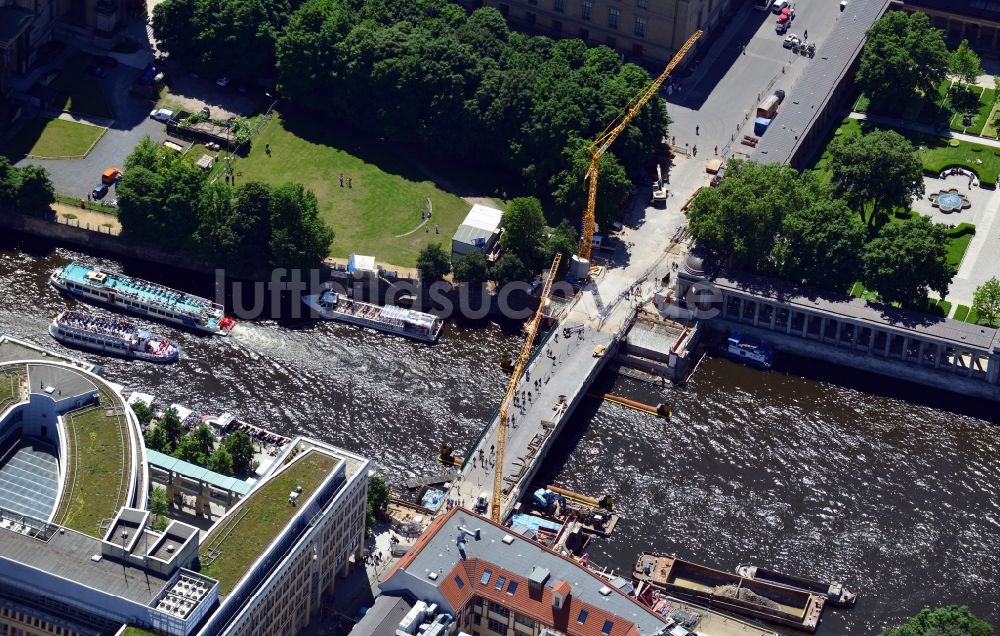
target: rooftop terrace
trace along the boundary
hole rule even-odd
[[[304,490],[298,504],[303,506],[341,461],[337,458],[316,449],[299,456],[283,471],[261,485],[229,512],[211,532],[203,543],[201,552],[202,574],[220,581],[220,595],[228,595],[243,576],[300,509],[289,504],[289,494],[299,486]]]
[[[63,418],[67,440],[66,477],[59,507],[53,519],[54,523],[94,536],[103,536],[101,525],[105,519],[111,519],[124,504],[127,496],[133,458],[123,404],[106,389],[101,387],[99,405],[67,413]]]
[[[3,369],[0,373],[0,414],[10,406],[20,401],[21,395],[21,385],[27,374],[26,366],[22,365],[15,365],[15,366]]]

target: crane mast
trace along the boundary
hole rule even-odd
[[[630,103],[621,119],[613,123],[591,142],[587,149],[592,157],[585,177],[588,189],[587,201],[583,219],[582,236],[578,254],[583,259],[590,260],[595,226],[595,212],[600,160],[602,156],[643,107],[659,89],[662,84],[702,35],[703,31],[697,30],[683,45],[672,58],[659,76]]]
[[[491,520],[500,524],[502,485],[505,447],[509,408],[517,391],[518,384],[524,368],[532,353],[533,345],[545,308],[561,259],[561,253],[557,251],[551,265],[548,277],[543,287],[538,308],[529,325],[521,351],[517,360],[505,395],[501,404],[498,422],[498,434],[496,456],[495,478],[490,509]]]

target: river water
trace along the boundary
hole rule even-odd
[[[664,389],[625,378],[604,380],[614,391],[649,403],[670,402],[676,417],[668,422],[598,400],[584,401],[543,471],[557,483],[593,495],[612,494],[624,517],[613,537],[590,544],[592,561],[626,572],[640,550],[655,549],[728,571],[741,562],[765,565],[781,571],[845,581],[862,595],[854,610],[825,612],[820,635],[874,634],[927,606],[964,602],[983,618],[1000,625],[1000,433],[994,407],[859,373],[791,359],[781,369],[764,374],[720,359],[707,359],[686,388]],[[439,344],[431,346],[344,325],[303,320],[290,323],[264,321],[240,324],[230,338],[202,337],[158,324],[147,325],[179,341],[185,354],[180,364],[164,367],[104,358],[104,375],[127,388],[155,394],[161,403],[179,403],[207,415],[225,411],[285,434],[304,433],[373,457],[393,482],[436,469],[433,458],[443,442],[463,450],[498,405],[506,379],[497,363],[502,354],[514,354],[520,345],[518,326],[448,324]],[[60,350],[46,332],[51,313],[76,305],[46,284],[50,270],[73,259],[117,269],[123,264],[21,238],[0,237],[0,330]],[[211,279],[166,273],[146,263],[126,263],[125,272],[197,293],[211,295]]]

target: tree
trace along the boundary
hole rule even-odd
[[[909,141],[897,132],[890,130],[876,130],[867,134],[837,137],[830,146],[833,193],[845,201],[873,226],[881,226],[895,207],[902,207],[908,209],[914,196],[924,194],[923,167],[915,149]]]
[[[979,619],[973,615],[967,606],[951,606],[934,609],[924,608],[915,616],[902,626],[886,629],[881,632],[881,636],[993,636],[994,631],[991,625]]]
[[[154,414],[151,408],[142,402],[137,401],[129,405],[135,415],[141,427],[145,427],[153,419]]]
[[[149,497],[149,512],[155,517],[164,517],[168,515],[170,506],[168,498],[165,490],[154,486],[151,491]]]
[[[55,195],[53,186],[46,170],[40,166],[30,165],[18,170],[16,204],[17,208],[23,212],[34,213],[45,211],[55,202]]]
[[[865,247],[862,253],[863,280],[865,285],[878,293],[884,302],[910,304],[925,301],[929,290],[936,291],[942,298],[946,296],[950,282],[957,269],[948,262],[947,237],[946,228],[942,225],[933,223],[926,217],[919,215],[904,222],[888,224]]]
[[[614,154],[605,153],[599,161],[598,186],[595,208],[595,219],[600,227],[607,227],[618,217],[629,196],[630,188],[632,184],[624,168]],[[577,140],[574,145],[566,148],[568,167],[553,177],[552,181],[554,185],[553,198],[557,205],[567,210],[582,211],[587,204],[588,186],[584,179],[591,162],[591,156],[587,149],[589,142]]]
[[[254,448],[252,440],[246,432],[241,430],[237,430],[228,437],[224,445],[226,449],[232,458],[233,472],[238,475],[244,475],[249,473],[253,470],[254,452]]]
[[[473,285],[479,285],[487,280],[487,264],[484,255],[478,251],[474,251],[456,258],[453,267],[455,280]]]
[[[842,291],[858,280],[860,273],[861,254],[866,236],[865,226],[843,201],[830,197],[827,189],[820,184],[816,184],[817,195],[809,198],[808,204],[792,208],[785,215],[772,256],[772,260],[781,276],[796,282]]]
[[[207,468],[212,471],[223,475],[230,476],[234,475],[233,464],[233,460],[232,456],[224,446],[221,446],[208,457]]]
[[[798,183],[798,173],[790,167],[739,160],[732,160],[727,171],[726,179],[720,182],[719,187],[702,189],[692,202],[689,213],[689,225],[693,235],[731,258],[737,266],[758,270],[765,268],[786,212],[805,202],[796,200],[801,189]]]
[[[388,507],[390,495],[388,487],[383,479],[378,476],[374,475],[369,478],[367,501],[366,530],[370,532],[377,523],[386,513]]]
[[[973,298],[973,307],[980,317],[985,318],[990,325],[993,325],[998,315],[1000,315],[1000,281],[996,277],[992,277],[975,290]]]
[[[909,14],[892,10],[886,14],[869,29],[855,81],[877,106],[897,110],[905,106],[910,96],[916,93],[930,95],[935,93],[937,85],[944,79],[948,69],[950,57],[941,31],[932,27],[928,15],[918,12]]]
[[[421,281],[428,283],[434,282],[440,280],[451,271],[451,265],[449,256],[439,243],[429,243],[420,251],[417,257],[417,268],[420,275]]]
[[[270,264],[272,268],[310,269],[317,266],[327,256],[330,245],[334,238],[334,232],[319,216],[316,195],[301,184],[287,183],[272,189],[270,199]]]
[[[528,275],[528,270],[520,259],[514,253],[507,253],[500,257],[492,269],[490,275],[500,288],[512,282],[525,280]]]
[[[973,84],[977,81],[979,76],[984,74],[979,56],[969,47],[968,40],[963,39],[958,48],[953,51],[950,55],[948,69],[949,73],[957,78],[962,82],[966,84]]]
[[[7,157],[0,156],[0,210],[12,208],[16,205],[19,177],[19,171],[12,165]]]
[[[563,254],[558,273],[564,273],[568,267],[570,259],[577,251],[578,243],[578,236],[575,228],[568,219],[563,219],[547,239],[545,246],[545,261],[551,263],[557,252]]]
[[[198,443],[198,447],[201,452],[206,458],[213,453],[215,446],[216,439],[211,427],[204,423],[202,423],[190,434],[196,438]]]
[[[205,466],[207,462],[207,457],[202,448],[198,437],[194,432],[184,436],[180,441],[172,454],[176,458],[200,466]]]
[[[164,430],[168,448],[175,448],[184,435],[184,426],[175,407],[171,406],[166,409],[160,422]]]
[[[516,256],[522,264],[537,264],[539,252],[544,237],[545,219],[540,202],[535,197],[521,197],[512,200],[503,215],[503,223],[504,231],[500,238],[502,248]]]
[[[144,434],[144,441],[146,448],[159,452],[169,454],[172,448],[167,438],[166,431],[161,423],[158,423]]]

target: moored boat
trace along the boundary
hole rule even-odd
[[[770,369],[773,364],[774,352],[771,346],[757,339],[738,332],[732,332],[728,338],[723,350],[726,355],[734,359],[762,369]]]
[[[63,343],[99,352],[152,362],[166,363],[175,362],[179,359],[180,347],[169,340],[126,321],[115,318],[108,318],[79,311],[64,311],[55,318],[49,328],[50,334],[56,339]]]
[[[717,608],[810,632],[815,631],[818,626],[826,600],[825,596],[736,575],[666,555],[644,552],[639,557],[633,569],[633,579],[641,583],[647,583],[674,596],[691,599]]]
[[[171,322],[204,333],[226,336],[236,324],[236,320],[225,315],[222,306],[209,300],[147,281],[77,263],[71,263],[54,271],[50,277],[50,282],[53,286],[74,296],[88,301],[100,303],[151,318]]]
[[[750,565],[741,565],[736,568],[737,575],[750,579],[759,580],[826,596],[828,602],[833,605],[845,607],[855,605],[857,594],[844,587],[843,583],[835,582],[827,583],[798,576],[783,574],[772,570]]]
[[[321,294],[304,296],[303,302],[325,319],[342,321],[428,342],[434,342],[438,337],[443,327],[443,320],[431,314],[392,305],[382,306],[352,299],[343,294],[327,290]]]

